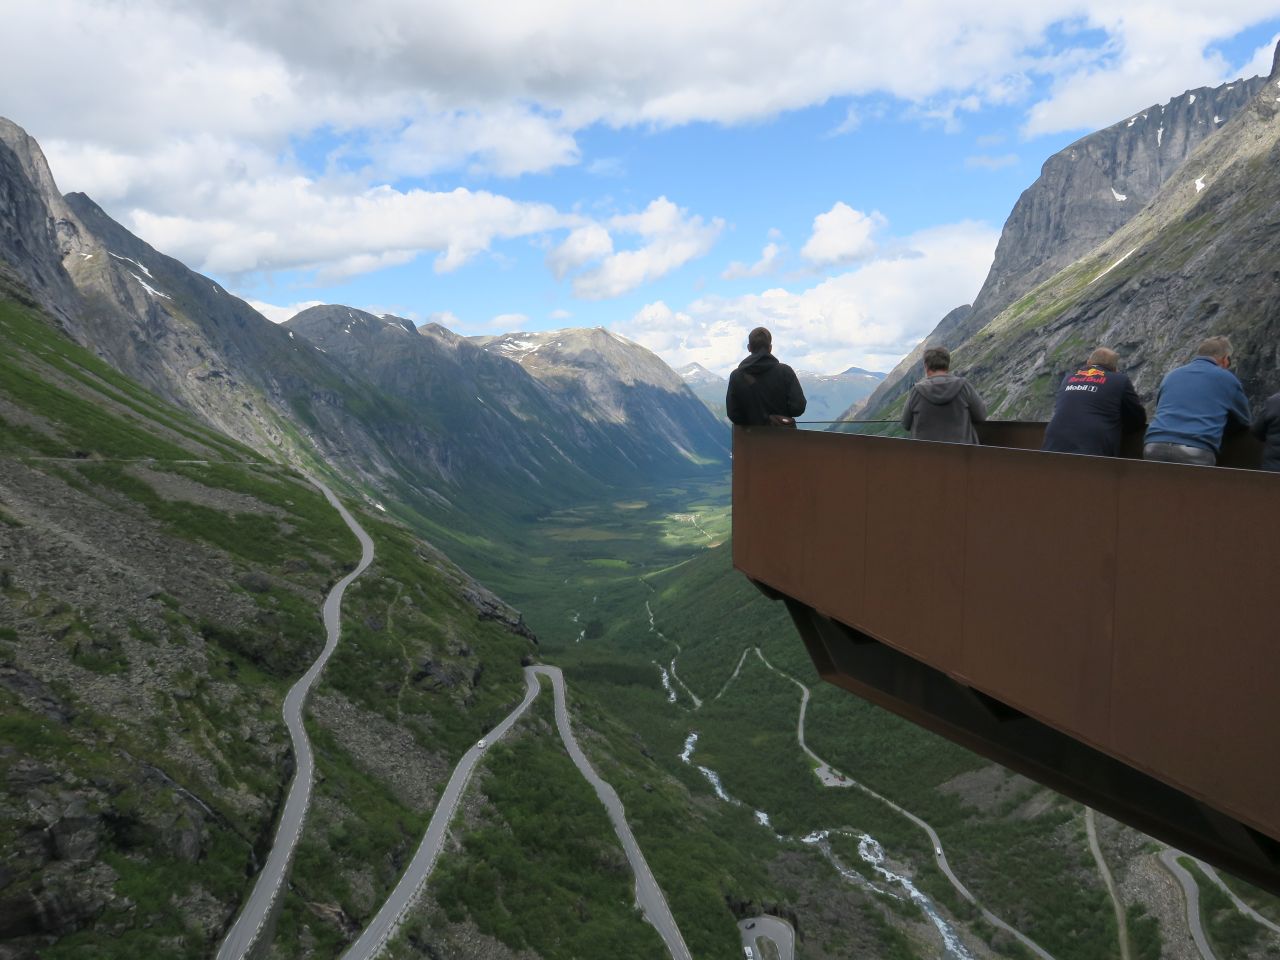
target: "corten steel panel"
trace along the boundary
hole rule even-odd
[[[893,456],[867,456],[866,565],[866,602],[861,608],[847,604],[829,613],[845,623],[856,617],[864,631],[899,649],[910,649],[943,671],[959,670],[965,560],[963,552],[968,484],[967,464],[953,445],[877,439]]]
[[[772,587],[794,596],[807,598],[807,602],[825,612],[832,606],[860,607],[863,599],[863,572],[865,560],[865,459],[857,448],[830,449],[818,433],[781,428],[735,428],[736,447],[751,448],[752,457],[734,457],[734,560],[739,569],[758,560],[747,558],[768,558]],[[760,522],[742,523],[742,517],[758,518]],[[841,564],[830,563],[832,556],[843,557]]]
[[[1252,472],[1147,463],[1128,463],[1121,495],[1114,707],[1115,751],[1268,834],[1280,838],[1280,634],[1275,617],[1277,597],[1274,587],[1280,574],[1280,476]]]
[[[937,605],[956,604],[948,617],[964,640],[962,671],[972,686],[1280,840],[1280,634],[1267,616],[1280,563],[1280,477],[1252,472],[842,435],[774,430],[735,434],[735,564],[748,575],[943,672],[955,667],[950,647],[910,605],[920,593],[898,581],[938,523],[963,564],[965,588],[958,597],[944,575],[931,593]],[[784,491],[789,507],[779,513],[762,494]],[[851,501],[844,512],[831,512],[842,490]],[[938,503],[951,504],[953,515],[938,519]],[[860,514],[855,503],[861,489],[867,506]],[[850,586],[866,580],[866,598]]]
[[[974,686],[1039,719],[1055,718],[1057,727],[1097,745],[1107,741],[1115,588],[1115,551],[1118,461],[1016,450],[980,450],[971,454],[966,539],[952,546],[965,563],[962,675]]]

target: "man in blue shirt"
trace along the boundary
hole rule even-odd
[[[1231,343],[1223,335],[1204,340],[1192,361],[1169,372],[1163,380],[1158,393],[1157,410],[1145,438],[1144,459],[1171,462],[1214,466],[1224,430],[1249,426],[1251,418],[1250,408],[1239,380],[1231,371]]]

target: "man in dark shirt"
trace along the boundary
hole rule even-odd
[[[745,426],[774,424],[794,426],[794,418],[803,414],[806,408],[806,399],[795,372],[790,366],[781,363],[771,354],[771,335],[769,329],[758,327],[750,332],[748,339],[749,354],[730,375],[726,398],[727,415],[732,423]]]
[[[1123,433],[1138,430],[1146,424],[1146,413],[1127,374],[1118,371],[1118,355],[1108,348],[1099,347],[1091,353],[1085,366],[1067,375],[1060,385],[1053,415],[1046,430],[1042,449],[1048,451],[1106,456],[1119,456]]]

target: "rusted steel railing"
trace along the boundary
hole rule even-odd
[[[1196,811],[1146,819],[1143,797],[1117,796],[1111,810],[1213,857],[1234,829],[1244,850],[1215,859],[1276,889],[1280,881],[1280,634],[1276,624],[1274,587],[1280,566],[1280,475],[1242,469],[1198,467],[1038,452],[1044,424],[987,424],[982,447],[771,428],[734,429],[734,565],[767,590],[785,596],[823,676],[1082,799],[1140,790],[1125,778],[1188,798]],[[1044,730],[1053,751],[968,715],[961,693]],[[872,678],[856,676],[866,658],[823,624],[839,624],[850,644],[877,642],[892,651]],[[1243,436],[1224,448],[1224,462],[1256,463],[1257,445]],[[1100,766],[1087,776],[1071,768],[1076,744]],[[1197,847],[1195,818],[1214,819],[1209,842]]]

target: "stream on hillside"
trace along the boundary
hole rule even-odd
[[[868,834],[834,830],[819,830],[802,837],[799,842],[816,847],[845,879],[879,894],[900,898],[890,890],[879,887],[860,873],[842,863],[831,848],[830,837],[833,833],[858,836],[858,856],[890,885],[900,887],[928,918],[941,936],[944,949],[942,956],[951,960],[975,960],[963,944],[956,930],[941,914],[932,900],[917,887],[910,878],[893,872],[886,865],[886,855],[881,844]],[[708,767],[694,763],[693,756],[699,735],[693,730],[685,740],[680,759],[685,763],[694,766],[711,785],[717,797],[724,802],[735,804],[740,803],[728,795],[718,774]],[[760,824],[773,830],[767,812],[757,810],[754,815]],[[782,843],[791,839],[774,832],[775,838]]]

